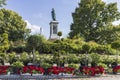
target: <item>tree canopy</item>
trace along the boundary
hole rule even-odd
[[[25,38],[27,29],[26,28],[26,24],[24,20],[23,20],[21,16],[20,16],[15,12],[10,10],[4,9],[0,9],[0,34],[7,33],[8,35],[9,42],[10,41],[15,41],[23,39],[22,40]]]
[[[59,40],[62,35],[62,32],[60,31],[56,34],[59,36]]]
[[[35,52],[39,46],[43,46],[42,45],[45,40],[45,39],[42,35],[36,34],[37,35],[32,35],[28,37],[27,42],[27,44],[26,44],[29,48],[29,49],[33,50],[32,51],[33,57],[33,62],[35,62]],[[32,48],[33,49],[31,49],[31,48]]]
[[[101,0],[81,0],[79,4],[79,7],[76,8],[74,13],[72,13],[73,21],[73,22],[70,27],[71,30],[69,34],[69,37],[72,38],[77,35],[79,35],[85,38],[85,41],[94,41],[99,43],[100,40],[101,44],[104,40],[104,36],[107,30],[110,26],[111,24],[112,26],[112,22],[117,20],[120,19],[120,12],[119,12],[117,7],[117,3],[111,3],[107,4]],[[116,32],[115,30],[111,30],[110,35],[108,36],[106,36],[106,38],[110,37],[111,34]],[[108,41],[106,40],[105,40],[106,42]],[[114,28],[116,28],[115,26]],[[103,34],[102,36],[101,34],[102,34]]]

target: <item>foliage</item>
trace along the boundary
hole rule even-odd
[[[7,57],[5,53],[0,53],[0,62],[3,66],[5,62],[6,60],[7,62]]]
[[[33,75],[34,74],[38,74],[39,72],[40,71],[32,70]]]
[[[5,2],[7,1],[5,0],[0,0],[0,7],[2,7],[7,4]]]
[[[61,59],[60,58],[61,54],[58,52],[54,52],[53,55],[53,63],[56,63],[59,67],[60,65]]]
[[[11,47],[9,47],[11,48],[7,51],[10,52],[23,53],[25,50],[25,46],[17,45],[19,46]]]
[[[44,63],[40,64],[40,66],[46,69],[51,67],[53,65],[48,63],[47,63]]]
[[[100,61],[100,55],[96,53],[91,53],[90,55],[92,59],[92,62],[97,63],[101,62]]]
[[[120,52],[120,41],[116,41],[112,43],[111,46],[112,48],[116,49],[116,54],[118,57],[119,54],[118,53],[118,49]],[[118,58],[117,56],[116,59],[118,63]]]
[[[0,35],[0,52],[3,52],[4,50],[4,52],[9,49],[9,43],[8,38],[8,34],[4,33]]]
[[[4,9],[0,9],[0,27],[1,25],[0,30],[0,34],[7,33],[8,35],[9,42],[10,41],[24,40],[26,36],[26,31],[27,31],[26,27],[26,23],[25,22],[22,18],[23,17],[19,16],[16,12],[10,10]]]
[[[27,46],[32,48],[32,50],[35,49],[35,50],[40,46],[42,45],[45,40],[45,39],[42,35],[36,34],[34,35],[30,35],[32,36],[28,37],[27,42],[26,46],[27,44]]]
[[[20,61],[23,62],[24,65],[27,65],[30,60],[28,53],[24,52],[22,53],[21,53],[20,57]]]
[[[110,43],[112,41],[114,41],[112,37],[114,34],[114,37],[117,37],[115,33],[117,32],[115,31],[119,32],[120,34],[120,31],[116,31],[118,30],[120,30],[120,27],[119,29],[115,29],[115,26],[114,28],[110,30],[110,27],[113,21],[118,20],[120,17],[120,13],[117,8],[117,3],[111,3],[107,4],[101,0],[81,0],[79,4],[79,7],[76,8],[74,13],[72,13],[73,21],[72,25],[70,26],[71,32],[69,34],[70,38],[72,38],[77,35],[81,35],[79,36],[84,37],[85,41],[93,41],[97,42],[101,44],[105,42],[106,44],[107,42]],[[111,37],[112,39],[109,42],[109,40]],[[109,29],[110,31],[106,30]],[[107,39],[104,39],[105,38]]]
[[[113,49],[119,49],[120,51],[120,41],[116,41],[112,43],[111,46]]]
[[[85,52],[86,54],[90,52],[91,48],[91,46],[87,44],[84,44],[82,47],[82,48]]]
[[[32,35],[28,37],[26,46],[31,49],[32,49],[33,59],[33,63],[35,60],[35,54],[34,53],[40,45],[41,47],[42,45],[45,41],[45,39],[42,35],[36,34],[37,35]]]
[[[70,63],[72,64],[68,64],[68,68],[69,67],[77,69],[79,68],[79,65],[78,64]]]
[[[16,59],[16,53],[14,52],[8,54],[10,64],[12,64],[12,63],[17,61],[19,59]]]
[[[118,40],[120,40],[120,25],[116,26],[112,25],[109,25],[106,29],[102,29],[100,28],[96,34],[97,34],[102,37],[99,38],[99,41],[96,41],[100,44],[110,44],[115,41]]]
[[[59,40],[62,35],[62,32],[60,31],[56,34],[59,36]]]
[[[79,63],[79,60],[76,54],[68,54],[68,61],[69,65],[71,63]]]
[[[14,62],[13,62],[12,66],[14,67],[21,68],[24,66],[22,62],[18,61]]]
[[[98,63],[98,66],[101,66],[105,68],[108,68],[106,64],[102,63]]]
[[[52,49],[52,47],[54,44],[48,41],[45,43],[44,43],[40,46],[39,46],[37,50],[40,52],[38,53],[47,53],[45,54],[49,53],[52,53],[54,49]]]
[[[37,50],[40,52],[38,53],[45,53],[47,54],[56,52],[63,51],[67,54],[72,53],[79,54],[90,53],[88,54],[92,53],[105,54],[113,55],[116,54],[116,53],[115,49],[111,48],[111,45],[104,45],[100,44],[102,45],[95,43],[97,42],[92,41],[86,42],[82,41],[84,40],[80,38],[76,39],[64,39],[63,41],[61,40],[62,41],[58,40],[53,42],[48,41],[45,43],[44,43],[40,46],[39,46]],[[30,48],[29,46],[28,50],[32,50],[31,46]]]
[[[78,57],[80,57],[79,61],[80,61],[81,66],[88,66],[88,64],[92,62],[92,59],[90,55],[88,54],[83,54]]]
[[[14,52],[19,53],[23,53],[21,52],[27,51],[26,48],[25,43],[27,42],[22,40],[16,40],[18,41],[13,41],[15,42],[11,41],[9,42],[10,46],[8,50],[6,51],[9,53]]]

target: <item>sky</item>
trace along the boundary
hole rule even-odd
[[[67,36],[70,31],[70,26],[73,21],[72,19],[72,15],[71,15],[75,10],[76,7],[78,7],[78,2],[79,4],[80,0],[7,0],[7,6],[6,4],[5,8],[12,10],[16,12],[21,16],[22,16],[23,20],[27,23],[27,27],[31,29],[32,33],[40,33],[40,26],[42,29],[42,35],[43,35],[47,38],[49,38],[50,32],[50,28],[49,24],[52,19],[51,15],[51,11],[53,7],[55,9],[56,17],[56,18],[59,23],[58,27],[58,31],[62,31],[63,37],[67,37]],[[118,4],[119,12],[120,10],[120,0],[102,0],[105,1],[107,3],[113,2],[117,2]],[[115,24],[119,24],[120,23],[120,19],[119,21],[113,23]]]

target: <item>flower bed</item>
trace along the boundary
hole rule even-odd
[[[120,65],[118,66],[113,67],[113,73],[116,74],[117,74],[120,69]]]
[[[0,75],[5,74],[7,74],[7,70],[9,69],[9,66],[0,66]]]
[[[100,66],[96,66],[94,67],[90,68],[92,67],[83,67],[82,72],[83,73],[85,74],[94,76],[96,74],[103,74],[104,72],[104,68]]]
[[[61,67],[55,66],[57,67],[52,66],[54,67],[48,68],[48,71],[49,73],[58,75],[60,73],[65,73],[72,74],[74,70],[74,68],[65,67]]]
[[[24,66],[22,70],[22,73],[26,73],[35,74],[43,74],[44,73],[44,69],[42,67],[38,67],[34,66],[30,65],[32,66]]]

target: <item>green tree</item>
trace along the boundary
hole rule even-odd
[[[36,35],[31,35],[29,38],[28,36],[27,43],[26,45],[32,49],[33,58],[33,62],[35,62],[35,52],[39,46],[42,46],[43,42],[44,44],[45,39],[42,35],[38,35],[34,34]]]
[[[109,25],[106,29],[100,28],[97,32],[96,34],[100,37],[97,39],[96,40],[97,42],[101,44],[111,44],[111,42],[113,42],[117,40],[120,40],[120,25],[116,26],[112,25]],[[99,39],[99,40],[98,41],[98,39]]]
[[[6,52],[9,48],[9,47],[8,34],[4,33],[0,35],[0,52],[5,52],[6,54]]]
[[[59,40],[62,35],[62,32],[60,31],[56,34],[59,36]]]
[[[72,38],[77,35],[79,34],[81,36],[85,38],[85,41],[89,41],[94,40],[92,41],[98,42],[101,38],[102,40],[103,35],[102,37],[99,32],[99,35],[98,32],[100,29],[107,30],[107,26],[108,28],[110,24],[111,25],[113,21],[118,20],[120,17],[120,12],[119,12],[117,7],[117,3],[111,3],[107,4],[101,0],[81,0],[79,4],[79,7],[75,9],[75,11],[76,12],[72,13],[73,21],[73,23],[72,23],[70,28],[71,30],[70,34],[69,32],[69,37]],[[105,34],[103,33],[101,32],[101,34]]]
[[[5,0],[0,0],[0,7],[2,7],[7,4],[5,2],[7,1]]]
[[[7,33],[8,35],[8,37],[9,41],[13,41],[22,40],[27,36],[25,35],[29,32],[28,31],[26,28],[26,22],[21,18],[23,17],[19,16],[16,12],[10,10],[4,9],[0,9],[0,34]]]

